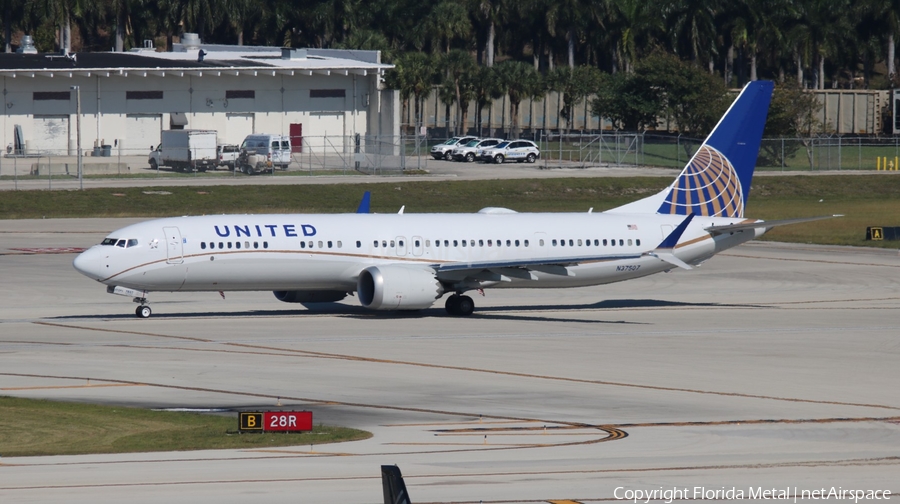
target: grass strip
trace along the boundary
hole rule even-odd
[[[235,213],[337,213],[354,211],[363,192],[372,191],[372,210],[379,213],[394,213],[405,204],[407,213],[450,212],[475,212],[486,206],[507,207],[518,211],[543,212],[606,210],[658,192],[671,183],[672,177],[649,177],[605,178],[524,179],[475,181],[391,182],[364,184],[124,188],[89,189],[84,191],[6,191],[0,199],[0,219],[79,217],[151,217]],[[865,235],[866,226],[900,226],[900,172],[875,174],[811,176],[757,177],[752,186],[746,215],[767,220],[843,213],[845,218],[778,228],[766,235],[765,239],[790,242],[887,247],[896,247],[895,242],[866,242]]]
[[[294,433],[238,434],[237,429],[238,422],[236,413],[225,415],[159,411],[119,406],[107,406],[6,397],[0,397],[0,453],[2,457],[167,451],[257,448],[285,446],[301,446],[367,439],[372,433],[355,429],[317,425],[310,433]]]

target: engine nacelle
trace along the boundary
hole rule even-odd
[[[414,266],[386,265],[388,266],[372,266],[363,270],[359,276],[357,290],[359,301],[366,308],[377,310],[415,310],[429,308],[444,292],[443,287],[436,277],[433,271]]]
[[[273,291],[273,293],[279,301],[290,303],[307,303],[330,302],[335,302],[344,299],[348,294],[344,291],[337,291],[323,290],[317,291],[311,290],[307,291],[299,290],[294,291]]]

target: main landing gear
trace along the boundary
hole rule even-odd
[[[453,294],[447,298],[445,306],[447,313],[454,316],[468,316],[472,314],[474,310],[474,302],[471,297],[457,294]]]

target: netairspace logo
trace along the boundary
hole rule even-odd
[[[709,488],[700,486],[694,487],[678,487],[650,489],[628,489],[624,487],[617,487],[614,492],[614,497],[619,500],[648,504],[652,501],[661,501],[670,504],[677,500],[777,500],[797,502],[801,500],[851,500],[856,504],[860,501],[875,500],[890,500],[891,490],[871,490],[845,489],[841,487],[835,487],[815,489],[800,489],[796,487],[771,488],[757,487],[742,488],[732,487]]]

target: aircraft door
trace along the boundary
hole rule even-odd
[[[399,235],[396,239],[396,252],[397,256],[406,256],[407,252],[407,247],[406,238]]]
[[[674,228],[673,226],[669,225],[661,225],[661,230],[662,238],[660,239],[664,240],[673,232]]]
[[[413,256],[420,257],[423,253],[423,238],[415,235],[412,239],[412,252]]]
[[[179,264],[183,263],[183,240],[179,228],[175,227],[163,227],[166,236],[167,250],[167,264]]]

